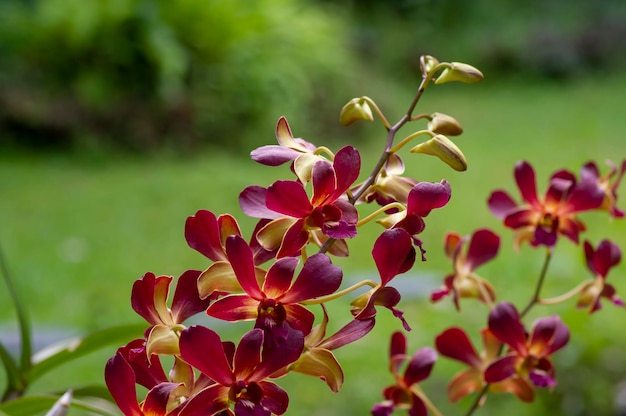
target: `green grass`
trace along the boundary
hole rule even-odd
[[[242,149],[240,157],[214,150],[183,160],[169,157],[97,159],[9,154],[0,156],[0,244],[36,328],[58,327],[81,333],[116,324],[140,321],[129,306],[131,283],[147,271],[175,276],[190,268],[206,268],[210,262],[186,246],[183,235],[184,219],[199,209],[236,214],[247,236],[254,222],[241,216],[236,196],[248,184],[266,185],[289,174],[286,168],[261,167],[245,157],[250,149]],[[453,197],[447,208],[433,212],[427,219],[427,230],[422,234],[429,262],[417,265],[410,275],[396,278],[409,286],[412,279],[442,278],[451,269],[440,248],[445,232],[470,233],[477,228],[490,227],[503,236],[500,258],[478,270],[492,281],[500,297],[522,304],[530,297],[542,260],[542,251],[525,247],[517,254],[511,248],[511,234],[486,210],[486,200],[492,189],[503,188],[517,194],[512,177],[513,164],[521,158],[530,161],[536,168],[540,193],[544,190],[548,175],[561,167],[577,171],[586,160],[624,159],[626,120],[622,111],[626,87],[623,77],[589,79],[575,84],[531,84],[490,81],[478,86],[444,85],[428,89],[418,111],[451,113],[464,125],[465,133],[455,140],[469,158],[468,172],[456,173],[434,158],[403,153],[409,176],[436,182],[446,177],[452,185]],[[540,316],[559,311],[573,331],[571,346],[556,357],[560,385],[552,396],[541,390],[537,403],[523,407],[507,396],[489,398],[484,414],[610,414],[615,382],[626,377],[626,362],[621,354],[626,338],[620,324],[624,311],[609,305],[593,316],[574,310],[572,301],[554,308],[538,307],[532,316]],[[346,371],[346,384],[340,394],[332,394],[322,382],[291,374],[281,383],[291,389],[292,409],[288,414],[327,415],[366,414],[371,405],[380,399],[380,389],[392,381],[386,370],[388,335],[401,326],[383,310],[372,336],[337,353]],[[430,306],[425,296],[405,298],[402,306],[414,330],[409,334],[410,349],[432,344],[433,336],[450,325],[464,325],[478,330],[485,323],[486,307],[463,301],[463,313],[457,314],[448,302]],[[548,296],[560,294],[588,276],[577,247],[564,240],[557,247],[545,290]],[[77,382],[102,382],[102,367],[112,348],[44,378],[33,390],[59,389]],[[349,278],[372,273],[371,244],[380,229],[371,224],[350,244],[352,257],[340,262]],[[589,227],[587,235],[594,243],[608,237],[626,248],[626,229],[622,221],[609,222],[601,212],[582,216]],[[364,175],[375,160],[385,135],[379,124],[361,129],[367,134],[351,143],[363,147]],[[423,385],[438,404],[444,402],[446,380],[461,366],[442,359],[435,368],[435,376]],[[412,91],[393,91],[394,104],[387,117],[395,120],[409,103]],[[5,290],[0,290],[0,324],[15,319]],[[349,319],[347,301],[338,301],[330,307],[338,316],[333,327],[338,328]],[[625,270],[623,263],[608,277],[622,295],[626,295]],[[446,414],[462,414],[469,404],[467,400],[458,405],[442,404]],[[318,144],[324,143],[293,125],[294,133]],[[258,145],[275,142],[272,130],[261,135]],[[355,94],[368,94],[376,101],[379,90],[365,88]]]

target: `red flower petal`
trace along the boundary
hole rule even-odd
[[[290,289],[279,299],[283,304],[296,303],[321,296],[327,295],[336,291],[341,284],[343,274],[341,268],[332,264],[330,258],[324,254],[318,253],[308,258],[299,274]]]
[[[167,406],[171,393],[183,383],[176,383],[166,382],[158,385],[149,391],[142,405],[143,414],[148,415],[165,415],[168,413]]]
[[[411,237],[408,232],[401,228],[395,228],[384,231],[377,239],[374,244],[372,254],[381,278],[381,285],[384,286],[394,277],[398,274],[407,271],[413,266],[415,259],[415,250],[413,246]]]
[[[183,360],[203,373],[216,382],[225,386],[230,386],[236,381],[225,353],[224,347],[218,334],[206,327],[194,325],[185,329],[181,334],[180,339],[180,352]]]
[[[313,208],[310,202],[307,194],[302,184],[296,181],[289,181],[284,180],[274,182],[267,190],[266,204],[268,209],[289,216],[296,218],[303,218],[307,216]]]
[[[239,203],[242,210],[248,216],[255,218],[275,219],[281,217],[276,212],[268,208],[266,204],[267,196],[267,189],[260,186],[248,186],[239,194]]]
[[[407,214],[416,214],[422,217],[427,216],[431,209],[440,208],[446,205],[450,199],[451,195],[451,188],[449,184],[446,180],[443,180],[439,183],[421,182],[414,186],[409,193],[407,201]]]
[[[252,251],[246,242],[239,236],[231,236],[226,241],[226,251],[233,270],[241,286],[246,293],[255,299],[259,300],[264,297],[259,286],[256,276],[255,268]]]
[[[499,248],[500,240],[499,236],[490,230],[485,229],[478,230],[472,235],[466,258],[466,263],[470,270],[473,270],[496,256]]]
[[[416,352],[411,359],[405,372],[404,379],[406,386],[410,386],[427,378],[430,374],[437,359],[437,355],[436,351],[428,347],[423,347]]]
[[[120,410],[127,416],[144,416],[138,405],[135,387],[135,377],[132,369],[119,351],[113,357],[108,360],[105,369],[105,381],[108,389]]]
[[[514,171],[515,179],[523,199],[525,201],[535,208],[539,208],[540,206],[537,196],[535,173],[533,168],[527,161],[521,161],[516,164]]]
[[[310,234],[308,230],[304,227],[304,219],[299,219],[291,225],[290,225],[283,237],[280,247],[276,256],[278,258],[293,256],[299,256],[303,247],[308,243]]]
[[[252,373],[256,367],[261,361],[261,348],[263,344],[264,336],[262,329],[253,329],[245,334],[241,339],[236,349],[234,359],[234,373],[237,380],[246,380]]]
[[[372,330],[375,324],[375,320],[373,319],[359,320],[352,320],[334,334],[319,344],[318,347],[329,350],[333,350],[356,341],[360,339]]]
[[[210,302],[210,298],[201,299],[198,290],[198,279],[201,274],[199,270],[187,270],[182,274],[178,280],[171,307],[171,309],[174,319],[177,323],[182,323],[188,318],[206,309]]]
[[[153,325],[161,323],[170,324],[170,315],[166,303],[169,291],[169,287],[172,280],[171,276],[161,276],[157,277],[152,273],[148,272],[140,279],[135,281],[132,288],[131,297],[131,304],[134,311]]]
[[[293,279],[295,269],[299,262],[297,258],[293,257],[286,257],[278,260],[271,266],[267,273],[265,281],[263,285],[263,292],[267,298],[277,298],[285,293],[289,288]]]
[[[229,388],[218,384],[214,384],[200,391],[184,403],[184,407],[178,416],[216,415],[221,415],[221,412],[229,408],[229,402],[228,398]]]
[[[252,375],[248,378],[247,382],[260,381],[275,373],[279,370],[296,361],[300,356],[304,347],[304,335],[300,332],[288,327],[289,331],[287,338],[276,348],[264,348],[262,352],[262,361],[256,368]]]
[[[509,213],[517,207],[517,203],[512,199],[506,191],[498,190],[493,192],[490,196],[488,200],[488,205],[490,210],[494,216],[500,219],[504,219]]]
[[[263,397],[261,403],[263,407],[271,411],[272,414],[281,415],[285,413],[288,407],[289,399],[287,393],[281,388],[272,382],[264,381],[259,381],[259,385],[263,393]]]
[[[495,361],[486,369],[484,374],[484,378],[487,383],[495,383],[500,382],[516,374],[516,365],[519,358],[515,355],[508,355]]]
[[[257,318],[259,301],[243,294],[231,294],[217,300],[207,308],[207,314],[213,317],[231,322],[243,320],[251,320]]]
[[[337,182],[335,186],[336,190],[331,198],[334,200],[340,197],[357,179],[360,171],[361,163],[360,155],[357,149],[351,146],[345,146],[338,151],[333,162],[333,165]]]
[[[306,336],[311,332],[315,318],[315,315],[305,307],[299,304],[288,304],[283,306],[286,312],[286,320],[291,327],[301,332]]]
[[[501,302],[493,308],[489,314],[488,321],[488,326],[493,335],[502,342],[510,346],[522,355],[526,355],[527,351],[525,329],[520,321],[520,317],[516,309],[512,304],[505,302]]]
[[[553,316],[539,319],[535,321],[530,335],[529,346],[531,353],[537,358],[550,355],[565,346],[569,339],[569,331],[558,316]]]
[[[327,161],[322,160],[315,163],[312,172],[312,177],[313,197],[310,199],[313,206],[317,207],[325,203],[334,202],[332,198],[336,189],[336,179],[335,172],[332,165]]]
[[[226,260],[226,256],[223,249],[218,220],[212,212],[205,210],[198,210],[195,215],[187,218],[185,225],[185,238],[189,246],[213,261]]]
[[[468,337],[466,333],[461,328],[453,327],[446,330],[436,337],[435,344],[437,351],[444,356],[463,362],[472,367],[480,367],[482,361]]]
[[[278,166],[294,159],[302,153],[295,150],[277,145],[266,145],[253,150],[250,154],[251,158],[258,163],[268,166]]]

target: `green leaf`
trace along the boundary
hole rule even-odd
[[[45,412],[52,408],[60,396],[50,395],[33,395],[20,398],[6,402],[0,405],[0,416],[31,416]],[[105,401],[99,400],[81,400],[73,399],[69,407],[88,411],[99,415],[108,416],[118,416],[119,413],[113,405]]]
[[[32,365],[29,372],[24,376],[29,384],[43,375],[52,369],[107,346],[114,345],[125,345],[128,341],[142,336],[146,328],[146,324],[128,324],[104,329],[90,334],[82,338],[78,338],[66,341],[62,343],[45,349],[33,356]]]

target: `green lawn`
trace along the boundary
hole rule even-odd
[[[206,268],[210,262],[186,246],[183,235],[184,219],[199,209],[234,213],[248,234],[254,222],[241,217],[237,202],[238,193],[248,184],[266,185],[288,173],[287,169],[259,166],[245,157],[252,148],[245,148],[238,157],[219,151],[208,151],[185,159],[166,157],[92,159],[55,156],[0,155],[0,242],[21,295],[26,300],[36,329],[55,328],[80,334],[111,325],[141,321],[130,308],[129,296],[132,282],[147,271],[175,276],[190,268]],[[486,210],[486,200],[492,189],[505,188],[517,195],[512,176],[513,164],[521,158],[530,161],[536,168],[540,192],[544,191],[549,173],[562,167],[576,171],[587,160],[622,160],[626,155],[624,143],[626,78],[594,78],[574,84],[525,84],[513,82],[487,82],[480,86],[444,85],[428,89],[418,111],[451,113],[464,125],[465,133],[455,140],[469,158],[468,172],[456,173],[432,157],[403,153],[409,175],[421,180],[450,180],[454,194],[448,207],[430,214],[423,237],[429,261],[397,280],[410,287],[412,279],[422,279],[422,286],[433,287],[451,269],[440,248],[446,231],[469,233],[478,228],[489,227],[502,235],[501,257],[478,272],[492,280],[500,299],[510,299],[522,305],[530,296],[541,265],[543,252],[525,247],[517,254],[511,248],[511,234]],[[552,396],[541,390],[537,403],[523,407],[507,396],[489,398],[484,414],[593,414],[615,414],[611,407],[617,380],[626,379],[625,336],[621,323],[625,311],[609,305],[593,316],[574,310],[572,301],[554,308],[538,307],[532,316],[543,316],[558,310],[573,331],[571,344],[556,359],[560,383]],[[307,415],[365,414],[392,378],[386,373],[388,335],[401,326],[383,310],[372,336],[337,353],[346,370],[346,383],[339,395],[330,393],[322,382],[290,374],[283,384],[293,389],[291,415],[303,414],[292,409],[305,405]],[[426,294],[418,291],[401,304],[414,330],[408,335],[411,349],[432,344],[433,336],[448,326],[462,324],[478,329],[485,323],[486,308],[468,301],[459,315],[448,302],[430,306]],[[548,295],[560,294],[588,276],[578,249],[567,240],[558,244],[546,287]],[[78,382],[101,382],[104,360],[114,352],[114,347],[45,378],[33,390],[60,389]],[[341,262],[348,280],[372,273],[371,243],[380,230],[377,225],[368,225],[350,245],[353,256]],[[623,221],[610,222],[603,213],[591,213],[581,217],[590,228],[586,236],[595,243],[607,237],[626,247],[626,228]],[[363,145],[364,177],[383,145],[384,133],[380,125],[371,125],[355,145]],[[443,403],[446,381],[461,366],[442,359],[435,368],[435,377],[423,384],[437,403]],[[611,272],[610,281],[626,297],[626,266],[621,265]],[[3,288],[0,292],[0,322],[4,328],[14,317]],[[388,118],[395,120],[411,98],[411,91],[393,93],[398,97]],[[350,318],[345,300],[330,306],[339,315],[334,326],[339,327]],[[462,414],[470,403],[464,400],[460,405],[441,404],[446,414]],[[259,136],[257,145],[275,142],[272,129]],[[294,133],[320,145],[324,141],[310,136],[293,124]],[[366,88],[356,93],[378,98]],[[335,140],[334,149],[344,142]]]

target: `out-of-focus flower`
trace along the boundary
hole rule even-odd
[[[581,288],[579,292],[579,299],[577,305],[580,308],[588,308],[590,313],[597,311],[602,307],[600,300],[604,297],[616,305],[623,307],[624,303],[622,299],[616,295],[616,291],[613,285],[606,283],[606,278],[610,269],[620,263],[621,259],[621,252],[620,247],[608,240],[602,240],[595,250],[589,241],[584,241],[584,249],[587,266],[590,271],[595,275],[595,279],[585,283]]]
[[[314,145],[300,138],[294,138],[288,123],[285,117],[280,117],[277,124],[276,131],[276,137],[279,145],[268,145],[257,148],[250,153],[253,160],[264,165],[273,166],[277,166],[293,160],[292,169],[302,183],[308,182],[311,178],[311,173],[314,165],[321,160],[326,161],[324,157],[316,153],[317,147]]]
[[[425,251],[422,248],[422,242],[415,236],[425,230],[425,223],[423,219],[434,209],[443,207],[447,204],[451,196],[451,188],[449,184],[445,179],[439,183],[419,182],[408,193],[406,210],[397,212],[390,215],[377,221],[386,228],[402,228],[408,232],[413,238],[414,242],[420,249],[422,253],[422,260],[425,260],[424,255]]]
[[[602,206],[605,196],[604,192],[590,175],[581,175],[582,179],[579,183],[571,172],[564,170],[554,173],[550,179],[548,188],[542,200],[538,198],[534,170],[528,162],[523,161],[517,163],[515,167],[515,178],[524,203],[519,205],[512,199],[506,191],[498,190],[492,193],[488,201],[491,212],[497,217],[504,220],[504,225],[516,231],[516,245],[528,240],[532,246],[544,245],[550,247],[555,245],[559,235],[563,235],[578,244],[579,233],[585,229],[584,224],[575,215],[580,212],[596,209]]]
[[[581,177],[588,177],[592,180],[596,181],[598,187],[604,191],[604,199],[600,209],[608,211],[611,216],[617,218],[623,218],[625,213],[616,206],[617,198],[617,189],[626,171],[626,160],[623,160],[619,169],[611,160],[606,162],[610,166],[610,170],[605,175],[601,176],[598,168],[595,162],[588,162],[581,171]],[[611,181],[616,174],[617,176],[611,184]]]
[[[356,319],[351,321],[330,337],[325,338],[328,321],[328,316],[326,310],[322,304],[323,312],[323,319],[321,323],[314,328],[305,338],[304,352],[296,362],[289,366],[289,371],[292,371],[317,377],[326,382],[329,387],[333,392],[337,392],[341,389],[344,379],[344,374],[340,364],[331,351],[356,341],[363,337],[373,329],[375,322],[374,318],[360,320]]]
[[[521,322],[519,314],[515,307],[511,304],[502,302],[491,310],[488,320],[488,328],[499,341],[507,345],[510,349],[507,354],[493,362],[485,371],[485,381],[489,383],[498,383],[516,375],[520,376],[528,380],[538,387],[552,387],[556,385],[553,365],[550,359],[551,355],[565,346],[569,339],[569,330],[557,315],[535,320],[529,335]]]
[[[340,123],[345,126],[352,124],[357,121],[361,120],[372,121],[374,120],[372,112],[367,101],[367,97],[362,97],[358,98],[354,98],[342,107],[340,114]]]
[[[423,399],[423,394],[417,384],[429,376],[437,359],[437,354],[433,349],[426,347],[420,349],[412,356],[406,355],[406,338],[402,332],[394,332],[391,337],[390,354],[390,371],[395,379],[396,383],[385,388],[383,392],[384,401],[375,405],[371,412],[373,416],[388,416],[396,409],[407,409],[410,416],[425,416],[429,413]],[[408,361],[407,367],[403,365]],[[401,371],[405,367],[404,372]]]
[[[275,348],[264,347],[264,332],[259,329],[254,329],[244,335],[232,356],[225,347],[217,333],[205,327],[199,326],[191,326],[182,332],[180,340],[181,358],[214,382],[187,400],[179,415],[187,416],[226,414],[233,415],[230,405],[234,403],[234,414],[268,416],[272,414],[282,415],[288,408],[288,394],[274,383],[266,379],[293,362],[300,356],[304,343],[302,332],[291,330],[283,343]]]
[[[435,302],[451,294],[456,308],[460,311],[459,298],[475,298],[490,304],[495,300],[495,292],[491,284],[474,273],[475,269],[495,257],[499,248],[500,238],[494,233],[487,229],[481,229],[474,232],[469,240],[469,247],[466,253],[463,253],[463,248],[468,241],[468,237],[462,237],[455,233],[447,234],[445,242],[445,250],[447,257],[453,262],[454,273],[445,277],[443,287],[431,294],[431,301]]]
[[[403,312],[395,308],[401,299],[400,293],[394,288],[387,285],[394,277],[411,269],[415,261],[416,254],[411,237],[403,228],[397,228],[384,231],[377,239],[372,250],[372,254],[381,279],[380,284],[355,299],[351,304],[351,311],[355,318],[360,320],[373,318],[376,314],[376,305],[383,306],[392,311],[393,315],[400,319],[405,329],[410,330],[409,325],[403,317]]]
[[[323,254],[315,254],[308,258],[297,277],[293,280],[296,268],[299,262],[298,258],[290,257],[279,259],[268,270],[260,286],[257,270],[254,265],[251,249],[240,236],[230,236],[226,242],[226,252],[238,281],[245,292],[244,294],[230,294],[215,301],[207,308],[207,314],[213,317],[229,321],[256,320],[255,328],[262,328],[266,333],[266,341],[274,345],[280,344],[288,334],[289,327],[299,330],[306,336],[311,330],[314,320],[314,314],[299,303],[302,301],[330,294],[339,288],[342,278],[341,268],[332,264],[329,258]]]
[[[152,325],[148,332],[146,349],[148,354],[178,354],[178,334],[184,327],[183,322],[188,318],[206,309],[212,298],[201,298],[198,291],[197,280],[201,272],[194,270],[188,270],[181,275],[177,283],[171,308],[167,307],[167,300],[172,277],[168,276],[156,276],[152,273],[147,273],[132,286],[131,303],[134,310]]]
[[[465,332],[461,328],[453,327],[446,330],[436,337],[435,343],[437,351],[444,356],[467,364],[470,368],[463,370],[453,377],[448,386],[448,397],[451,402],[455,402],[471,393],[481,391],[486,384],[484,377],[485,370],[491,363],[497,359],[502,344],[494,336],[488,328],[481,331],[483,346],[483,351],[479,355]],[[500,382],[490,385],[490,392],[507,392],[512,393],[527,403],[534,399],[534,388],[524,379],[517,374]]]
[[[358,177],[360,169],[360,155],[354,147],[346,146],[337,153],[332,165],[326,161],[319,161],[313,166],[312,177],[313,196],[309,199],[304,185],[297,181],[278,181],[267,188],[256,186],[247,187],[240,195],[240,204],[244,212],[251,217],[271,219],[272,220],[259,231],[257,237],[262,246],[269,251],[279,247],[277,258],[299,255],[302,249],[311,239],[311,234],[318,231],[331,238],[340,240],[355,237],[358,214],[355,207],[342,197]],[[331,245],[330,254],[345,255],[342,250],[334,252]],[[315,243],[320,240],[312,239]]]

